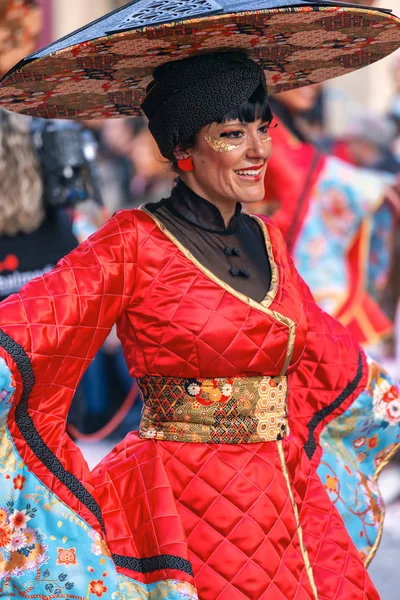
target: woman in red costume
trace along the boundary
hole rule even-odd
[[[290,0],[278,8],[263,7],[245,15],[230,13],[228,3],[211,3],[201,18],[148,29],[137,28],[144,14],[132,5],[73,35],[70,48],[66,40],[18,67],[3,81],[0,94],[7,107],[45,115],[136,114],[140,104],[163,156],[171,161],[180,178],[170,197],[135,210],[121,211],[48,274],[32,282],[0,306],[0,331],[2,407],[0,469],[5,482],[0,493],[0,570],[4,597],[149,599],[254,600],[375,600],[379,598],[359,555],[316,472],[320,454],[318,440],[323,427],[346,410],[373,379],[363,353],[347,330],[320,309],[292,263],[279,229],[267,218],[246,215],[241,208],[264,197],[264,177],[272,149],[269,127],[271,119],[264,65],[251,59],[253,49],[286,32],[294,57],[306,43],[344,20],[350,37],[361,38],[360,23],[379,23],[379,31],[400,27],[400,21],[383,13],[304,3],[302,14]],[[65,419],[75,387],[115,322],[132,375],[138,379],[145,405],[140,430],[130,434],[90,473],[80,453],[65,432]],[[287,55],[271,85],[299,85],[298,72],[287,66]],[[323,77],[317,53],[308,76]],[[374,43],[375,56],[386,54],[395,45]],[[308,35],[298,37],[298,23]],[[165,59],[169,45],[175,59]],[[153,81],[147,86],[149,63]]]
[[[279,227],[293,256],[297,268],[306,281],[320,306],[346,326],[364,347],[377,345],[393,332],[393,325],[380,306],[377,290],[384,291],[390,268],[390,258],[399,207],[398,190],[388,187],[394,183],[394,176],[383,171],[363,169],[321,151],[307,139],[298,123],[298,114],[311,108],[317,97],[319,86],[312,86],[278,94],[271,102],[277,127],[273,130],[274,152],[265,181],[267,210]]]

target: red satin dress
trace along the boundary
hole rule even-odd
[[[216,278],[180,245],[151,214],[142,209],[118,212],[105,226],[59,263],[56,270],[28,284],[19,295],[12,296],[0,307],[1,353],[14,375],[18,391],[7,423],[16,447],[29,471],[105,538],[120,573],[147,584],[171,579],[191,584],[201,600],[378,600],[378,596],[339,515],[315,472],[320,456],[318,437],[325,424],[346,410],[366,386],[368,376],[365,358],[348,331],[317,307],[308,289],[295,270],[277,226],[266,219],[261,221],[272,271],[272,286],[262,303],[255,302]],[[115,322],[133,376],[188,378],[288,377],[288,415],[291,434],[279,442],[216,444],[143,439],[136,433],[129,434],[91,474],[82,456],[65,431],[66,416],[76,386]]]

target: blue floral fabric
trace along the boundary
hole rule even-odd
[[[107,545],[100,535],[66,505],[28,470],[16,449],[7,427],[7,418],[14,390],[11,374],[4,360],[0,359],[0,597],[9,600],[17,598],[49,600],[56,598],[71,600],[94,600],[99,598],[117,600],[197,600],[197,595],[192,585],[174,580],[163,581],[147,586],[118,573]]]
[[[296,266],[301,276],[307,281],[318,304],[327,312],[333,315],[337,314],[348,294],[349,284],[348,263],[347,256],[362,223],[367,220],[375,223],[373,241],[374,247],[366,249],[366,259],[370,251],[374,262],[370,275],[376,280],[387,273],[387,246],[385,246],[388,226],[392,228],[392,217],[390,211],[381,210],[376,218],[375,214],[382,202],[383,191],[387,185],[393,181],[393,175],[359,169],[334,157],[328,157],[310,199],[310,211],[302,229],[299,233],[293,254]],[[324,269],[318,268],[323,263]]]
[[[318,472],[332,501],[336,505],[357,548],[367,564],[373,557],[378,546],[383,525],[384,513],[383,501],[378,486],[378,475],[390,459],[400,447],[400,387],[394,383],[388,375],[374,363],[369,365],[372,375],[369,388],[357,399],[347,411],[328,425],[323,432],[320,440],[323,452]]]

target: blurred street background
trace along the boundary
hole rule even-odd
[[[44,180],[44,195],[53,206],[59,203],[72,225],[72,232],[77,241],[82,241],[118,209],[135,207],[145,203],[156,201],[169,194],[174,178],[171,168],[159,155],[144,118],[127,119],[111,121],[90,121],[71,128],[83,151],[80,164],[73,165],[73,177],[65,173],[65,164],[58,167],[70,183],[65,183],[68,193],[62,192],[63,202],[58,201],[60,190],[50,178]],[[298,115],[297,124],[306,139],[321,151],[329,153],[360,167],[385,172],[395,179],[400,176],[400,50],[379,63],[323,85],[313,97],[312,105]],[[70,433],[79,443],[90,466],[94,466],[127,432],[138,426],[142,405],[136,387],[128,372],[115,331],[109,338],[84,377],[70,413]],[[400,571],[397,564],[400,553],[400,457],[393,459],[381,476],[380,484],[387,503],[387,514],[382,542],[369,571],[384,600],[400,600]],[[374,294],[377,301],[394,325],[392,333],[373,351],[395,378],[400,379],[400,327],[399,304],[400,285],[399,264],[400,254],[399,213],[394,213],[395,226],[384,278],[376,277]],[[119,0],[39,0],[43,16],[42,32],[38,46],[42,46],[127,3]],[[19,231],[11,226],[2,232],[0,250],[0,297],[17,290],[9,288],[25,281],[15,265],[16,250],[8,241]],[[40,161],[45,165],[49,157],[43,149],[47,140],[53,154],[60,148],[58,136],[37,121],[31,126]],[[54,259],[43,249],[43,266],[29,266],[29,273],[42,273],[70,249],[66,240]],[[400,0],[365,0],[365,4],[389,8],[400,15]],[[30,234],[46,225],[42,223],[25,226],[20,231]],[[6,214],[0,197],[0,220]],[[0,177],[5,168],[0,154]],[[0,130],[10,126],[6,119]],[[17,117],[22,124],[28,120],[23,117]],[[400,207],[399,197],[392,202]],[[43,192],[38,187],[38,197]]]

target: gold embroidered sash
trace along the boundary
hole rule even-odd
[[[189,379],[169,377],[154,377],[146,376],[137,380],[144,402],[144,406],[140,428],[140,438],[184,442],[236,444],[275,441],[285,438],[289,433],[287,418],[287,378],[266,376],[205,379]]]

